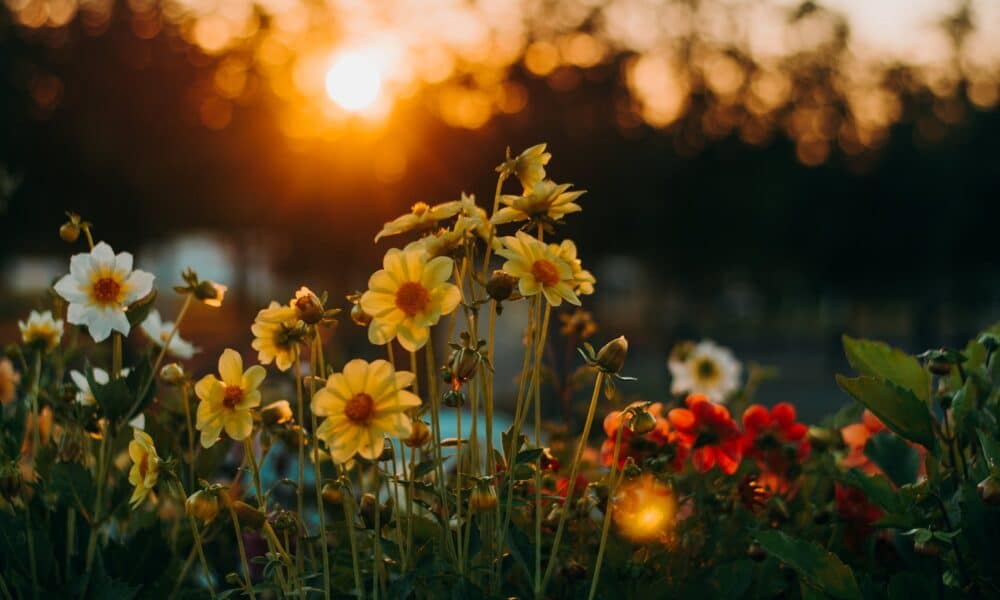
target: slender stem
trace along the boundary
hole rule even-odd
[[[304,481],[305,447],[304,435],[300,435],[298,448],[296,499],[297,503],[297,518],[302,524],[305,529],[304,516]],[[302,380],[301,357],[296,348],[294,359],[294,370],[297,410],[296,420],[300,427],[304,427],[305,418]],[[296,567],[298,571],[302,572],[304,558],[302,544],[298,545],[296,556],[297,560]]]
[[[195,459],[196,453],[194,427],[190,404],[190,393],[189,382],[185,380],[181,386],[181,391],[185,414],[186,422],[189,453],[188,461],[189,465],[189,479],[188,484],[192,490],[196,484],[195,473]]]
[[[26,506],[25,515],[25,526],[28,551],[28,555],[30,574],[32,585],[32,595],[35,599],[39,598],[39,584],[38,580],[34,540],[33,527],[31,516],[30,504]]]
[[[490,224],[490,234],[486,244],[484,255],[483,268],[484,278],[489,276],[488,270],[490,261],[495,233],[495,227]],[[508,175],[502,171],[498,178],[495,190],[493,207],[489,217],[492,217],[498,211],[503,183]]]
[[[440,398],[437,392],[436,362],[434,358],[433,345],[429,340],[425,348],[426,364],[429,392],[431,399],[432,432],[434,440],[434,447],[436,466],[436,475],[438,491],[442,506],[442,517],[444,525],[442,529],[444,547],[451,556],[455,556],[450,529],[450,522],[448,501],[441,450],[440,405]]]
[[[161,365],[172,340],[176,336],[180,326],[192,302],[193,294],[188,293],[176,318],[173,326],[166,340],[162,346],[153,365],[149,378],[143,386],[141,392],[136,399],[136,404],[140,403],[141,399],[145,397],[150,387],[157,376]]]
[[[321,471],[318,458],[318,445],[319,441],[315,434],[317,430],[317,420],[314,412],[310,411],[311,431],[313,435],[314,449],[313,460],[317,509],[319,520],[324,582],[324,600],[330,600],[331,580],[329,562],[329,552],[325,518],[325,508],[322,495]],[[314,376],[318,372],[322,378],[325,373],[322,342],[318,329],[314,329],[314,347],[312,355],[313,359],[311,370]],[[310,378],[310,399],[315,393],[315,378]]]
[[[252,600],[256,600],[256,596],[253,587],[250,569],[238,517],[231,502],[226,501],[230,514],[238,547],[241,562],[245,575],[245,589],[249,594]]]
[[[41,445],[40,426],[40,411],[38,402],[40,391],[41,358],[42,354],[41,350],[36,351],[32,374],[33,379],[31,389],[32,431],[31,464],[33,475],[36,468],[36,458]]]
[[[66,539],[65,566],[65,575],[67,580],[71,580],[72,570],[72,559],[75,547],[76,509],[70,506],[67,510]]]
[[[597,557],[593,573],[590,591],[588,596],[589,600],[593,600],[596,594],[606,545],[612,519],[613,502],[619,483],[616,472],[618,463],[623,431],[626,426],[626,421],[621,418],[616,438],[609,477],[610,482],[607,503]]]
[[[342,467],[342,478],[348,482],[345,486],[346,490],[342,503],[351,551],[355,586],[360,599],[364,600],[365,590],[362,582],[357,544],[355,537],[354,494],[353,488],[349,483],[349,479],[346,468]]]
[[[462,539],[463,541],[462,501],[462,406],[457,406],[455,410],[456,422],[456,436],[457,442],[455,448],[456,463],[455,484],[456,510],[456,522],[458,538],[457,558],[458,560],[458,570],[460,574],[464,574],[465,564],[465,560]]]
[[[90,250],[93,250],[94,244],[91,232],[89,226],[82,226],[81,228],[85,234]]]
[[[243,440],[244,444],[244,451],[250,468],[259,510],[266,513],[266,502],[265,495],[263,494],[259,467],[255,455],[253,444],[252,434]]]
[[[121,374],[123,363],[123,351],[122,347],[123,337],[120,333],[114,331],[112,338],[112,355],[111,380],[113,381],[121,379]]]
[[[532,384],[534,392],[534,423],[535,445],[538,449],[542,447],[541,421],[541,407],[540,390],[541,386],[540,375],[541,360],[544,353],[545,344],[551,311],[551,305],[545,301],[544,317],[537,336],[538,340],[535,349],[535,359],[532,377]],[[542,545],[542,495],[541,456],[536,460],[535,477],[535,574],[536,598],[540,598],[542,593],[540,588],[542,574],[541,567]],[[573,479],[569,484],[573,486]],[[563,506],[564,512],[567,507]]]
[[[557,562],[558,549],[564,530],[567,517],[572,503],[577,473],[584,449],[585,449],[596,410],[597,402],[605,374],[599,369],[595,382],[583,431],[579,440],[571,467],[566,498],[563,507],[550,554],[550,559],[540,588],[543,593],[552,574],[554,567]]]
[[[379,500],[381,477],[377,462],[374,467],[374,490],[375,506],[373,538],[373,552],[372,556],[373,564],[372,582],[373,592],[372,596],[374,600],[378,600],[381,581],[381,510],[381,504]]]
[[[401,572],[405,571],[405,566],[407,562],[407,551],[400,514],[398,492],[399,487],[398,468],[398,456],[393,446],[392,459],[392,485],[386,487],[393,504],[394,521],[396,526],[396,542],[400,551],[400,558]],[[405,448],[400,438],[399,440],[401,448]],[[403,463],[405,468],[405,452],[403,458]]]
[[[94,507],[90,524],[90,532],[88,542],[85,565],[85,572],[90,573],[96,549],[98,530],[101,523],[104,491],[106,487],[107,471],[110,460],[110,452],[108,448],[108,439],[113,435],[111,423],[105,420],[102,432],[97,461],[97,475],[95,479],[97,486]]]

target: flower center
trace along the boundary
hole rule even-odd
[[[557,267],[550,261],[543,259],[539,259],[534,262],[532,266],[532,273],[535,279],[547,287],[552,287],[559,283],[560,277]]]
[[[148,471],[148,463],[149,457],[148,453],[144,453],[138,465],[139,469],[140,476],[144,479],[146,478]]]
[[[118,299],[121,289],[121,284],[113,278],[108,277],[104,277],[99,279],[94,283],[92,292],[94,297],[99,303],[106,304],[114,302]]]
[[[346,403],[344,410],[344,415],[353,422],[358,423],[363,423],[368,421],[374,412],[374,402],[371,396],[363,392],[355,395]]]
[[[233,409],[243,398],[243,389],[239,386],[226,386],[223,402],[223,405],[228,409]]]
[[[718,373],[717,365],[713,361],[706,359],[701,359],[696,364],[696,372],[699,378],[703,380],[711,380],[715,378]]]
[[[416,202],[411,208],[413,214],[417,216],[423,216],[424,213],[428,211],[430,207],[427,203],[421,202]]]
[[[395,303],[398,308],[403,311],[406,315],[411,317],[423,311],[429,302],[430,298],[429,292],[424,286],[417,282],[406,282],[401,285],[396,292]]]

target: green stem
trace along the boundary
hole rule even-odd
[[[324,600],[330,600],[331,579],[329,564],[329,553],[325,517],[325,508],[322,495],[321,471],[318,458],[318,445],[319,441],[315,434],[317,430],[317,421],[315,413],[310,410],[311,428],[314,445],[313,460],[317,508],[319,519],[324,582]],[[321,378],[325,374],[322,341],[318,330],[314,330],[314,338],[313,363],[311,369],[314,376],[318,373]],[[315,394],[315,377],[310,379],[310,398]]]
[[[373,538],[373,571],[372,575],[373,599],[378,600],[381,583],[381,509],[379,498],[381,476],[377,462],[374,467],[374,490],[375,506]]]
[[[450,556],[457,558],[452,542],[447,492],[442,462],[441,445],[440,410],[440,398],[437,392],[436,362],[434,356],[433,345],[429,339],[425,348],[426,364],[429,392],[431,399],[432,433],[434,440],[434,446],[438,491],[442,506],[442,516],[444,525],[442,528],[444,547]]]
[[[229,510],[237,543],[242,566],[245,574],[245,589],[249,594],[252,600],[256,600],[256,596],[253,587],[249,565],[239,522],[238,517],[233,507],[232,503],[227,500],[226,503]]]
[[[195,471],[195,459],[196,453],[194,427],[190,405],[190,393],[189,382],[184,381],[181,386],[181,390],[186,420],[189,455],[188,459],[189,467],[189,479],[188,484],[192,490],[196,486]]]
[[[541,328],[539,329],[535,352],[535,359],[532,377],[532,385],[534,393],[534,423],[535,445],[538,449],[542,447],[541,421],[541,407],[540,390],[541,386],[540,375],[541,360],[544,353],[545,344],[551,311],[551,305],[545,301],[545,310]],[[535,573],[536,598],[541,598],[542,589],[540,589],[542,573],[541,568],[542,546],[542,498],[541,456],[536,460],[535,479]],[[573,485],[572,479],[569,486]],[[568,508],[564,506],[564,511]]]
[[[158,375],[160,367],[164,359],[170,344],[176,335],[183,320],[191,304],[193,295],[188,293],[176,318],[173,326],[166,340],[163,344],[154,363],[149,377],[144,384],[139,395],[137,397],[135,403],[128,414],[132,414],[146,395],[153,382]],[[117,374],[120,370],[120,363],[118,369],[113,372]],[[112,378],[117,378],[113,373]]]
[[[28,551],[28,555],[30,574],[32,585],[32,596],[37,600],[39,597],[39,584],[38,580],[33,529],[31,514],[30,504],[26,506],[25,515],[25,523]]]
[[[265,495],[263,494],[259,467],[256,458],[253,446],[252,434],[243,440],[244,450],[248,464],[250,468],[253,482],[257,499],[258,509],[266,513],[266,502]]]
[[[609,477],[610,482],[607,502],[601,536],[588,599],[593,600],[596,594],[604,555],[612,518],[613,502],[619,483],[616,473],[621,445],[623,431],[626,426],[626,422],[623,417],[620,421],[615,443]],[[624,417],[624,411],[621,416]]]
[[[347,483],[346,485],[342,484],[345,489],[346,493],[343,498],[342,504],[344,511],[346,524],[351,551],[355,585],[359,598],[364,599],[364,587],[362,582],[357,544],[355,537],[354,494],[346,469],[342,465],[342,477]]]
[[[297,519],[301,522],[304,529],[304,480],[305,444],[304,435],[300,435],[298,447],[297,476],[296,497],[297,505]],[[301,357],[296,349],[294,359],[294,371],[297,409],[296,420],[300,427],[304,427],[305,421],[301,365]],[[302,544],[300,544],[296,553],[296,569],[302,573],[304,558]]]

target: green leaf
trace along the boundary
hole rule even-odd
[[[753,563],[746,559],[742,559],[729,563],[720,564],[713,570],[711,579],[714,597],[722,600],[743,597],[753,580]]]
[[[518,453],[514,464],[527,463],[534,463],[544,452],[544,448],[533,448],[524,450]]]
[[[128,413],[132,403],[132,395],[125,379],[114,379],[105,384],[100,384],[93,379],[93,370],[87,370],[88,383],[98,405],[106,417],[112,421],[118,421]]]
[[[925,403],[929,402],[929,394],[930,376],[917,359],[902,351],[880,342],[863,339],[857,339],[844,335],[842,339],[846,356],[850,364],[862,374],[884,379],[912,392],[915,396]]]
[[[888,432],[883,431],[868,439],[864,449],[865,455],[881,468],[896,485],[902,485],[915,482],[919,471],[920,457],[916,450],[905,440]]]
[[[932,451],[936,451],[932,417],[926,405],[912,392],[891,382],[868,376],[853,378],[837,375],[836,379],[839,386],[871,411],[884,422],[887,427],[904,438],[919,443]]]
[[[981,430],[977,430],[977,433],[984,457],[990,469],[995,473],[1000,471],[1000,443],[994,438],[987,433]]]
[[[417,479],[430,473],[436,469],[439,464],[443,464],[449,457],[443,457],[440,460],[436,459],[429,459],[421,462],[414,468],[411,476],[413,479]]]
[[[933,580],[921,576],[915,573],[906,572],[902,572],[893,576],[888,586],[888,598],[891,600],[914,600],[929,597],[934,595],[928,592],[935,589]]]
[[[758,533],[756,539],[769,553],[792,568],[811,586],[834,598],[845,600],[859,600],[861,596],[853,572],[836,556],[815,543],[790,537],[781,531],[772,530]]]
[[[884,509],[888,512],[898,512],[901,508],[900,497],[886,478],[880,475],[869,476],[857,469],[852,469],[843,474],[841,480],[845,483],[862,491],[867,498]]]
[[[126,311],[126,315],[131,326],[137,326],[144,321],[153,307],[157,296],[157,289],[152,289],[149,294],[130,305]]]

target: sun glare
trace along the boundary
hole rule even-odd
[[[338,56],[326,73],[326,92],[330,99],[343,109],[352,112],[360,112],[373,106],[378,99],[382,89],[383,77],[373,57],[360,52],[344,52]]]

